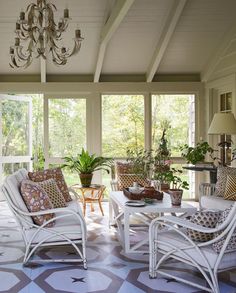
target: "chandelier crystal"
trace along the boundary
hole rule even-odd
[[[54,18],[54,12],[58,10],[55,5],[46,0],[37,0],[37,4],[33,3],[29,4],[25,12],[21,10],[20,16],[16,23],[15,34],[16,32],[15,45],[10,47],[10,53],[11,59],[10,66],[13,68],[18,68],[22,67],[27,68],[32,63],[33,59],[41,57],[46,60],[47,54],[51,55],[53,63],[57,65],[66,65],[68,58],[78,53],[80,49],[82,40],[80,28],[75,30],[74,46],[71,49],[61,45],[62,39],[62,34],[67,30],[69,23],[69,8],[64,8],[64,15],[56,25]]]

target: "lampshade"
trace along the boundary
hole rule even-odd
[[[236,121],[233,113],[215,113],[209,128],[208,133],[209,134],[225,134],[229,135],[236,134]]]

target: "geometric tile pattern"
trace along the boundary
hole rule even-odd
[[[0,202],[0,292],[21,293],[68,293],[72,292],[91,293],[95,292],[104,293],[152,293],[156,292],[163,293],[199,293],[204,291],[202,291],[169,278],[160,277],[156,279],[149,279],[148,270],[148,254],[125,254],[116,237],[116,233],[114,228],[109,228],[108,221],[108,204],[104,203],[106,217],[101,217],[98,210],[93,213],[88,214],[86,219],[88,230],[88,241],[87,245],[88,265],[88,270],[84,270],[82,266],[68,263],[48,263],[44,264],[30,263],[29,266],[23,267],[21,262],[24,250],[24,244],[19,233],[17,224],[5,202]],[[74,258],[74,252],[71,247],[64,246],[51,249],[49,248],[40,250],[35,257],[35,261],[40,258],[45,259],[63,256]],[[181,264],[175,261],[171,261],[165,267],[172,270],[177,276],[183,274],[195,279],[200,283],[204,282],[199,273],[186,265]],[[219,274],[221,293],[236,293],[236,270],[229,272]]]

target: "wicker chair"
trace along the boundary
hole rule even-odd
[[[236,202],[225,221],[216,228],[207,228],[190,222],[190,221],[172,216],[166,216],[155,219],[152,221],[149,232],[150,250],[150,255],[149,272],[150,278],[156,278],[158,274],[173,278],[179,281],[210,292],[219,293],[219,288],[217,274],[219,272],[236,268],[236,251],[226,252],[227,245],[235,232],[236,224]],[[169,259],[175,259],[181,262],[186,263],[198,269],[205,279],[208,286],[204,286],[193,281],[190,281],[181,276],[177,276],[166,270],[160,268],[163,263]],[[194,242],[185,232],[186,228],[205,233],[219,233],[218,236],[207,242]],[[224,243],[219,253],[216,253],[212,246],[212,244],[219,241],[220,239],[224,239]]]
[[[79,205],[76,200],[69,202],[67,207],[63,208],[59,208],[41,211],[32,213],[28,211],[19,191],[20,184],[23,179],[28,179],[28,175],[26,169],[22,169],[7,177],[2,187],[2,190],[6,198],[7,202],[19,225],[22,236],[25,243],[25,254],[23,262],[24,266],[28,262],[38,248],[43,247],[65,245],[71,245],[77,253],[79,257],[72,259],[55,259],[37,260],[37,262],[82,262],[85,269],[87,268],[86,257],[86,225]],[[32,220],[32,216],[38,216],[43,215],[55,212],[55,217],[47,221],[41,226],[36,225]],[[52,221],[55,221],[55,225],[49,228],[45,226]],[[80,244],[82,248],[78,247]]]

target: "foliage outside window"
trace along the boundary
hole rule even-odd
[[[76,155],[86,144],[86,99],[72,99],[49,99],[49,153],[51,157],[63,157],[69,155]]]
[[[190,108],[191,104],[190,101],[190,95],[166,95],[152,95],[152,148],[155,149],[157,148],[162,134],[162,131],[166,124],[168,125],[167,139],[169,143],[169,147],[171,151],[171,157],[181,157],[181,153],[179,147],[184,144],[189,142],[189,136]]]
[[[141,95],[103,95],[102,98],[102,152],[103,156],[110,157],[126,157],[127,149],[137,150],[144,147],[144,97]]]

